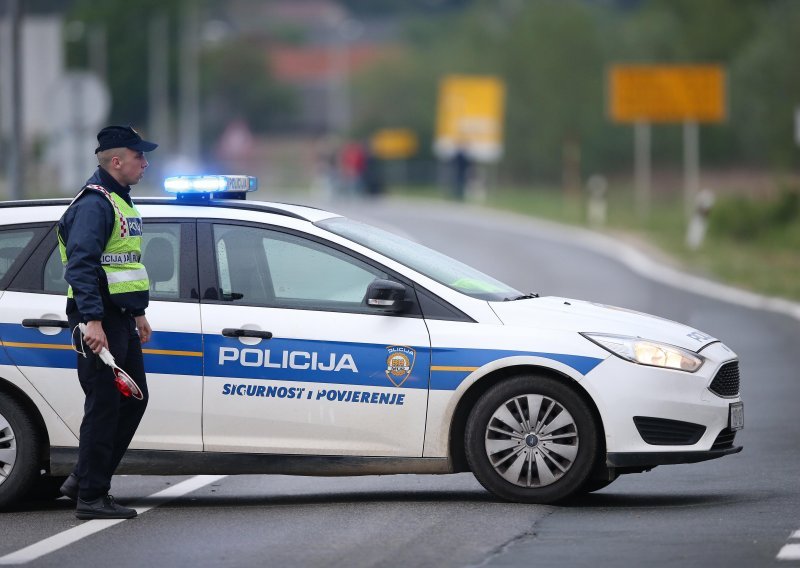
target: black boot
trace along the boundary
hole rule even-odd
[[[121,506],[116,503],[112,495],[107,495],[91,501],[86,501],[82,499],[78,499],[75,516],[80,520],[101,519],[129,519],[137,516],[137,510]]]
[[[77,500],[78,496],[79,488],[79,481],[76,475],[74,473],[69,475],[60,488],[60,493],[65,496],[72,500]]]

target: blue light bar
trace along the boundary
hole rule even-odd
[[[243,175],[194,175],[190,176],[177,176],[169,177],[164,180],[164,189],[168,192],[183,195],[193,194],[198,196],[212,194],[216,197],[234,196],[242,198],[244,193],[256,191],[258,187],[257,177]]]

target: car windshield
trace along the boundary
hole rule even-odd
[[[378,228],[341,217],[335,217],[314,223],[319,227],[364,246],[396,261],[454,290],[474,298],[490,301],[499,301],[517,298],[522,294],[513,288],[465,264],[424,246]]]

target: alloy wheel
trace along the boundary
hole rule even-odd
[[[579,439],[576,421],[563,405],[554,399],[543,395],[527,394],[514,397],[506,401],[497,408],[488,421],[485,432],[485,449],[491,465],[502,478],[516,486],[534,488],[551,485],[567,473],[578,455]]]
[[[17,445],[14,432],[8,420],[0,413],[0,486],[7,480],[13,469],[17,459]]]

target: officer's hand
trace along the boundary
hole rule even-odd
[[[98,354],[104,346],[108,350],[108,341],[100,320],[94,320],[88,322],[86,326],[86,331],[83,337],[84,343],[96,354]]]
[[[139,334],[141,343],[147,343],[150,339],[152,334],[152,330],[145,315],[135,317],[136,324]]]

